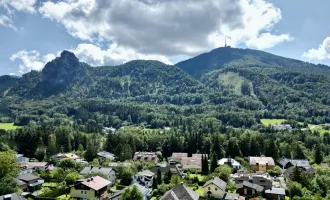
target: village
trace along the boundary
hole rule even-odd
[[[162,157],[160,152],[135,152],[131,160],[123,162],[116,161],[115,155],[108,152],[99,152],[96,159],[89,163],[74,153],[60,153],[53,156],[55,162],[51,163],[45,162],[34,162],[35,159],[28,158],[21,154],[16,154],[17,162],[20,166],[20,170],[17,176],[17,184],[22,191],[22,194],[8,194],[0,197],[0,200],[35,199],[107,199],[112,200],[131,199],[135,190],[143,200],[153,199],[170,200],[177,200],[221,199],[230,200],[259,199],[284,200],[287,195],[288,188],[286,184],[297,172],[306,174],[315,175],[315,170],[307,160],[295,159],[282,157],[278,160],[266,156],[250,157],[245,159],[223,158],[217,161],[214,172],[210,173],[209,168],[210,162],[208,154],[196,154],[188,155],[188,153],[174,152],[171,157],[167,158]],[[130,193],[130,198],[125,198],[126,193]],[[69,169],[70,173],[63,173]]]

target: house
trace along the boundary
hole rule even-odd
[[[100,174],[104,175],[111,183],[111,185],[115,184],[116,178],[116,171],[112,168],[102,167],[90,166],[86,166],[81,172],[80,170],[80,175],[86,175],[90,174],[91,175],[95,175],[99,173]]]
[[[219,166],[223,165],[227,165],[231,167],[232,169],[237,170],[241,169],[241,166],[239,162],[234,159],[230,158],[223,158],[219,160],[218,163]]]
[[[74,159],[75,160],[81,158],[77,155],[72,153],[60,153],[56,155],[56,157],[59,161],[60,160],[67,158]]]
[[[136,186],[140,192],[143,196],[143,200],[147,200],[151,198],[152,194],[152,189],[147,188],[137,183],[136,183],[129,187],[131,187]],[[116,192],[107,199],[111,200],[121,200],[121,197],[125,190],[126,189],[122,189],[122,190]]]
[[[46,162],[23,162],[21,163],[20,164],[20,171],[18,175],[31,174],[35,171],[38,170],[43,170],[50,169],[54,166]]]
[[[13,194],[8,194],[1,196],[0,195],[0,200],[24,200],[26,199],[22,197],[15,193],[11,193]]]
[[[155,167],[151,168],[150,171],[157,175],[158,170],[160,170],[162,175],[164,175],[169,171],[173,172],[172,173],[172,174],[176,174],[180,176],[181,178],[183,175],[183,171],[177,166],[179,165],[171,165],[167,164],[157,163]]]
[[[245,197],[243,197],[238,194],[232,193],[226,193],[228,192],[224,193],[221,199],[226,200],[245,200]]]
[[[272,200],[284,200],[285,198],[286,192],[285,194],[285,189],[281,188],[272,188],[267,190],[266,189],[265,194],[267,199]]]
[[[188,153],[172,153],[172,156],[169,158],[168,159],[169,163],[174,165],[180,163],[181,163],[182,158],[188,157]]]
[[[292,130],[292,126],[289,124],[274,124],[276,125],[272,125],[272,127],[274,130],[281,131],[285,131],[286,130],[291,132]]]
[[[40,189],[42,185],[45,182],[41,178],[32,174],[26,174],[18,176],[17,184],[23,191],[24,192],[34,192],[36,190]]]
[[[99,176],[95,176],[87,179],[81,179],[77,181],[76,181],[75,185],[70,188],[70,194],[71,198],[77,199],[79,200],[92,199],[96,198],[101,199],[106,199],[108,186],[109,184],[110,186],[111,182]]]
[[[17,162],[19,163],[24,162],[29,162],[29,158],[28,157],[24,157],[24,155],[22,154],[18,154],[16,153]]]
[[[137,174],[133,177],[133,180],[139,183],[144,186],[149,187],[151,187],[153,182],[154,176],[155,178],[155,173],[154,173],[149,170],[145,170],[143,171],[142,171]]]
[[[273,179],[269,174],[265,173],[257,172],[259,173],[237,173],[232,175],[232,177],[234,180],[236,184],[240,184],[244,182],[244,181],[248,182],[262,186],[266,189],[269,189],[273,187]]]
[[[244,196],[245,195],[254,195],[260,193],[262,193],[264,191],[264,187],[263,187],[259,185],[255,184],[245,181],[242,182],[244,183],[237,184],[237,191],[235,191],[239,194]]]
[[[113,160],[115,159],[115,155],[111,153],[103,151],[104,152],[101,152],[97,153],[98,159],[100,163],[102,163],[106,160],[108,159]]]
[[[110,167],[116,169],[120,166],[118,165],[124,165],[122,166],[128,167],[132,166],[132,163],[128,162],[111,162],[107,165]]]
[[[161,199],[162,200],[199,200],[200,196],[198,193],[183,185],[183,183],[176,185],[175,187],[165,193]]]
[[[121,200],[121,196],[125,190],[126,189],[121,189],[123,190],[120,190],[112,194],[109,198],[109,200]]]
[[[192,169],[201,170],[202,166],[202,156],[208,157],[208,155],[206,154],[192,154],[192,157],[182,157],[181,162],[182,168],[185,169]]]
[[[287,169],[293,166],[295,166],[302,167],[308,169],[306,168],[311,168],[310,164],[308,160],[300,159],[288,159],[284,157],[281,158],[277,161],[281,168],[283,169]]]
[[[157,163],[158,161],[158,157],[156,152],[135,152],[133,159],[135,161],[152,162]]]
[[[261,171],[265,172],[270,169],[274,168],[275,164],[274,159],[272,157],[268,157],[262,156],[260,157],[249,157],[250,166],[251,170],[257,171]]]
[[[207,197],[211,198],[211,197],[219,199],[222,198],[226,190],[226,185],[228,184],[219,178],[217,177],[214,178],[206,182],[203,186],[204,196]]]
[[[296,166],[292,166],[287,169],[283,171],[283,176],[288,180],[290,179],[291,175],[293,172]],[[307,168],[297,166],[301,172],[301,173],[310,174],[315,174],[315,169],[313,167]]]

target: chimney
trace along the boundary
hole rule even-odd
[[[93,181],[93,177],[91,177],[91,181]]]

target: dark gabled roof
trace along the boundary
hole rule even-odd
[[[125,190],[126,189],[121,189],[123,190],[120,190],[116,192],[112,195],[108,198],[110,199],[114,198],[121,195],[122,195],[122,194]]]
[[[210,184],[214,184],[215,185],[223,191],[225,191],[227,183],[220,179],[221,178],[216,177],[206,182],[203,186],[203,188]]]
[[[0,195],[0,200],[4,200],[6,196],[8,198],[10,195],[11,199],[12,200],[24,200],[26,199],[22,197],[15,193],[11,193],[13,194],[9,194],[1,196]]]
[[[199,194],[190,189],[186,187],[182,184],[179,184],[176,186],[171,190],[166,192],[162,198],[160,199],[163,200],[198,200],[199,198]]]
[[[301,172],[304,173],[313,174],[315,173],[315,169],[312,167],[306,168],[298,166],[296,167],[300,168]],[[290,167],[283,172],[284,176],[287,178],[289,178],[292,173],[294,170],[296,166],[292,166]]]
[[[237,184],[237,188],[243,188],[244,186],[247,187],[254,189],[259,192],[262,192],[264,189],[264,187],[259,185],[255,184],[245,181],[242,182],[244,183]]]
[[[283,157],[277,161],[282,167],[286,166],[289,162],[290,163],[294,166],[302,167],[307,168],[311,167],[309,162],[308,160],[300,159],[288,159],[284,157]]]
[[[37,180],[41,178],[37,176],[36,176],[33,174],[26,174],[18,176],[18,179],[23,181],[28,182],[33,180]]]

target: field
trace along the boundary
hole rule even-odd
[[[280,124],[286,120],[282,119],[261,119],[261,123],[265,126],[267,126],[271,125]]]
[[[0,123],[0,129],[9,130],[13,130],[19,128],[19,126],[15,126],[14,123]]]
[[[317,131],[322,135],[327,132],[330,133],[330,130],[326,130],[325,127],[328,126],[330,127],[330,124],[322,124],[320,125],[308,124],[309,129],[312,131]]]

